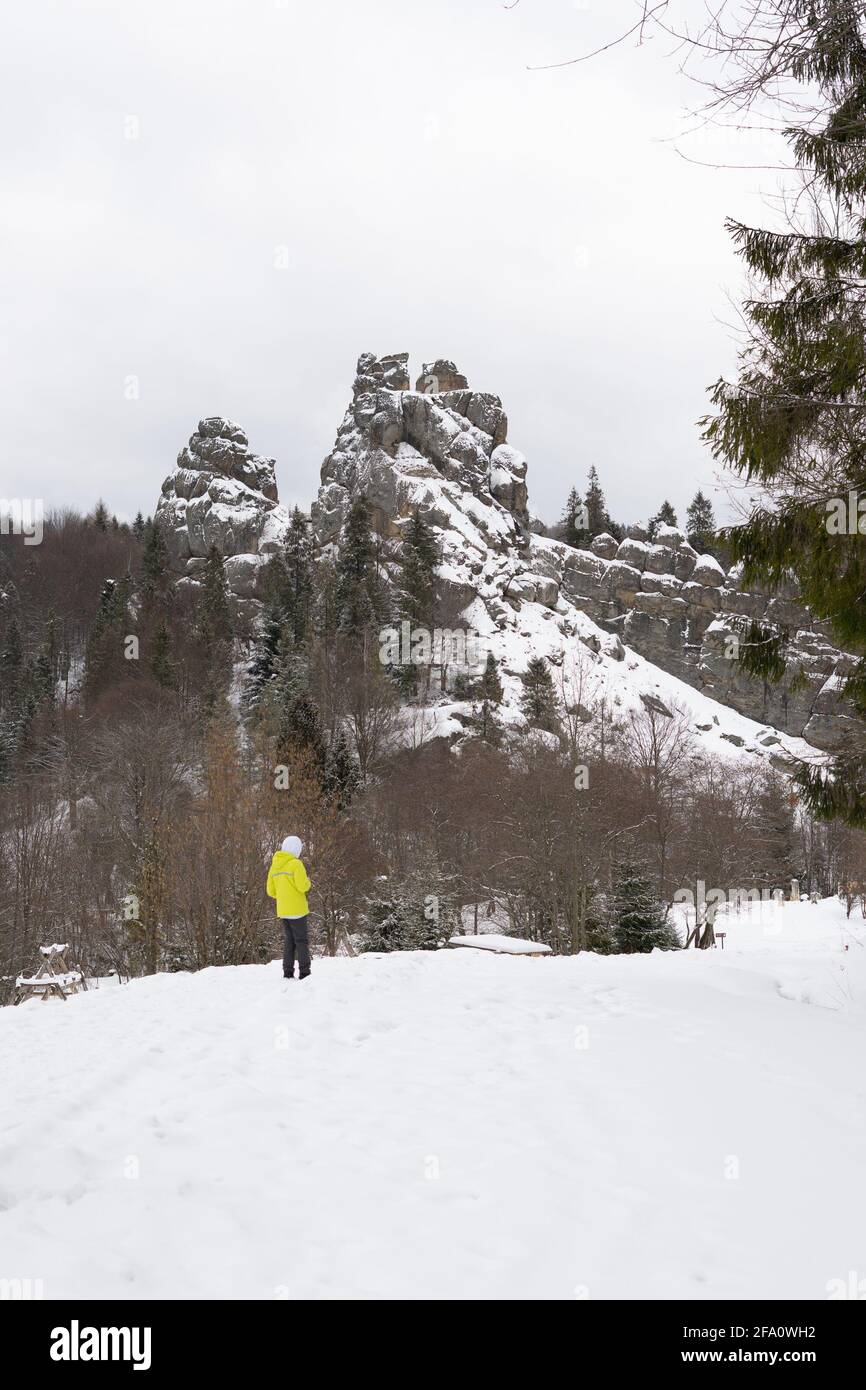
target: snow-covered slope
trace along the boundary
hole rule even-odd
[[[526,724],[519,709],[523,690],[520,678],[530,655],[542,655],[549,661],[557,689],[564,705],[582,706],[590,716],[605,701],[613,718],[621,721],[653,705],[663,714],[682,716],[698,748],[706,755],[732,762],[750,756],[762,757],[778,769],[785,770],[797,759],[813,760],[819,754],[805,739],[781,733],[768,724],[752,720],[642,657],[577,609],[560,615],[537,603],[524,600],[513,621],[500,626],[492,621],[482,603],[476,602],[467,610],[467,618],[500,663],[504,694],[499,718],[515,730]],[[435,711],[437,732],[457,734],[463,731],[466,706],[444,704]]]
[[[785,905],[771,929],[750,917],[728,923],[726,950],[624,957],[526,958],[463,950],[316,961],[312,979],[280,993],[279,966],[223,968],[107,986],[64,1003],[0,1010],[0,1047],[6,1061],[0,1115],[5,1148],[0,1193],[0,1274],[39,1277],[49,1297],[688,1298],[821,1298],[865,1263],[866,1219],[862,1190],[866,969],[863,922],[830,903]]]

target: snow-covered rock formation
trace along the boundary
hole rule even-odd
[[[365,352],[358,361],[350,403],[322,469],[320,491],[310,510],[314,535],[321,548],[337,539],[353,499],[366,494],[378,532],[396,541],[416,507],[435,528],[441,556],[440,576],[454,616],[479,633],[515,682],[532,654],[540,653],[560,667],[577,648],[606,669],[641,657],[639,673],[628,678],[651,686],[660,672],[764,728],[722,734],[733,744],[773,749],[780,743],[775,730],[828,751],[842,746],[857,716],[838,696],[839,679],[851,664],[789,590],[772,594],[743,590],[738,568],[726,574],[713,556],[697,554],[677,528],[661,526],[652,541],[637,529],[622,542],[601,534],[586,551],[543,537],[529,517],[526,458],[508,442],[508,420],[498,395],[473,390],[453,362],[441,358],[424,364],[412,389],[406,352],[379,357]],[[251,454],[243,430],[225,419],[203,419],[164,485],[156,515],[167,531],[173,566],[193,583],[211,543],[225,556],[229,584],[237,600],[255,599],[261,567],[282,544],[289,518],[278,502],[273,461]],[[773,686],[744,674],[733,640],[738,616],[781,623],[794,634],[785,678]]]
[[[466,516],[475,532],[482,532],[479,556],[491,548],[501,550],[521,545],[528,524],[525,458],[506,443],[507,419],[499,396],[472,391],[453,363],[441,360],[425,365],[414,390],[410,390],[406,352],[379,359],[364,353],[358,361],[352,400],[340,427],[334,448],[322,465],[322,485],[311,512],[319,540],[332,540],[339,532],[353,498],[363,491],[374,511],[375,524],[384,535],[399,535],[400,524],[416,506],[445,535]]]
[[[213,544],[223,556],[230,589],[238,599],[256,599],[261,566],[284,544],[289,518],[278,502],[274,460],[250,453],[246,435],[238,424],[221,417],[202,418],[196,431],[178,455],[176,469],[164,481],[155,516],[166,538],[173,570],[194,580]]]
[[[757,722],[773,725],[823,748],[838,748],[853,716],[839,703],[837,677],[851,664],[789,593],[743,592],[738,569],[726,574],[714,556],[697,554],[677,528],[660,526],[652,543],[636,534],[619,543],[610,535],[597,536],[587,552],[536,535],[529,521],[525,457],[507,442],[507,419],[499,396],[473,391],[451,361],[425,364],[413,392],[405,353],[378,359],[366,353],[359,359],[352,398],[332,452],[322,466],[322,485],[311,515],[320,542],[337,536],[352,499],[363,491],[374,509],[375,523],[383,534],[395,536],[416,506],[437,529],[442,555],[441,576],[481,624],[487,618],[499,630],[527,628],[530,606],[547,611],[566,640],[574,634],[576,613],[585,614],[602,632],[599,649],[613,636],[654,665]],[[780,622],[796,633],[785,679],[771,686],[745,674],[732,644],[737,616]]]

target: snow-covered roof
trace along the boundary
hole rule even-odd
[[[454,947],[464,947],[504,954],[520,955],[525,954],[539,955],[544,954],[552,954],[551,947],[546,944],[494,933],[486,933],[477,935],[458,935],[450,938],[448,945]]]

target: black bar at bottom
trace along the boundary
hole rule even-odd
[[[533,1302],[363,1303],[288,1300],[268,1302],[0,1301],[0,1335],[7,1354],[23,1355],[27,1369],[64,1377],[73,1374],[99,1375],[101,1369],[153,1377],[186,1372],[223,1377],[271,1369],[291,1379],[311,1364],[331,1375],[344,1360],[348,1374],[366,1374],[393,1365],[395,1353],[405,1375],[427,1377],[441,1367],[443,1375],[465,1374],[470,1362],[487,1371],[502,1358],[512,1373],[521,1361],[542,1374],[564,1355],[576,1374],[596,1357],[612,1376],[622,1371],[701,1371],[709,1367],[819,1370],[822,1376],[859,1363],[864,1333],[863,1302],[575,1302],[545,1305]]]

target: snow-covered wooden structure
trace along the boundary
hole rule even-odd
[[[17,1005],[29,998],[38,997],[44,1001],[49,998],[58,998],[64,1000],[70,995],[87,988],[82,971],[70,968],[66,960],[66,952],[70,949],[68,944],[53,943],[39,948],[42,961],[35,974],[31,976],[20,975],[16,978],[13,1004]]]
[[[501,954],[539,956],[552,954],[552,948],[547,944],[495,933],[481,933],[477,935],[457,935],[450,938],[447,945],[451,948],[471,948]]]

